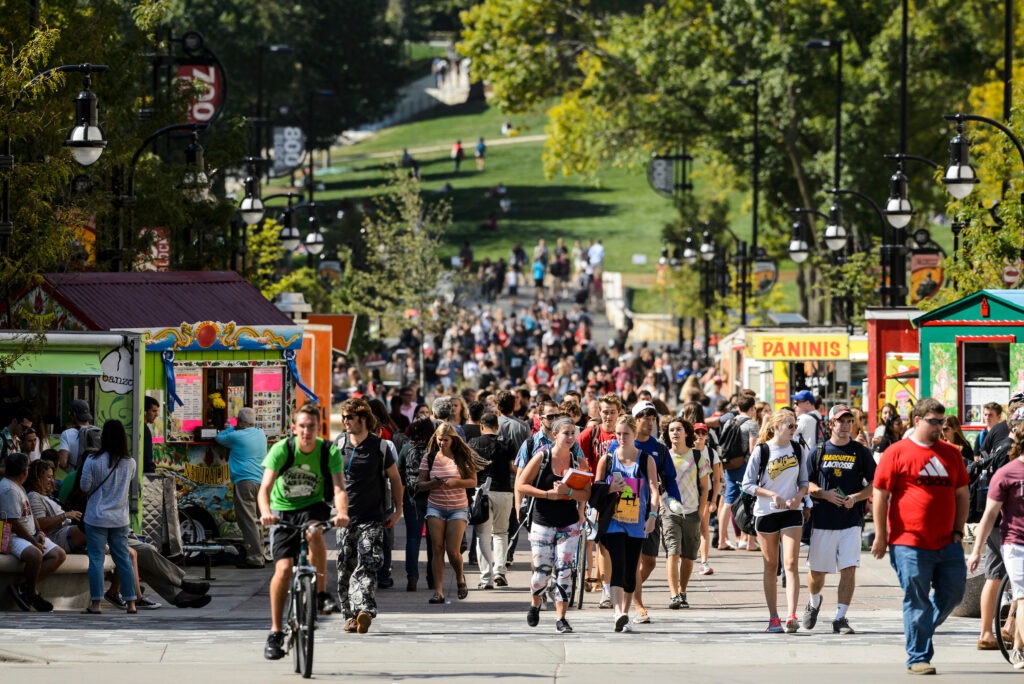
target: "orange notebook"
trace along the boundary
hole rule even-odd
[[[593,474],[587,471],[570,468],[563,476],[562,481],[570,488],[574,490],[582,489],[591,483],[593,479]]]

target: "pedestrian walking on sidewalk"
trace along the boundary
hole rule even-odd
[[[574,449],[579,430],[570,417],[562,417],[555,420],[552,429],[555,443],[535,453],[516,478],[516,491],[519,495],[532,497],[535,501],[529,535],[532,551],[531,604],[527,613],[527,624],[532,627],[538,625],[542,599],[554,574],[555,594],[556,631],[569,634],[573,631],[566,618],[572,574],[573,554],[578,545],[585,505],[589,498],[591,487],[589,482],[583,487],[573,490],[562,479],[571,468],[580,468],[582,464]]]
[[[859,565],[864,504],[870,497],[875,471],[874,457],[867,447],[851,438],[855,418],[849,407],[838,403],[829,412],[830,439],[820,442],[810,458],[808,467],[809,493],[815,504],[811,510],[811,538],[807,556],[809,601],[800,624],[807,630],[814,629],[822,603],[822,591],[827,573],[840,572],[837,607],[832,626],[833,633],[846,635],[855,633],[845,616],[855,590],[856,570]]]
[[[602,542],[610,557],[611,599],[615,614],[615,632],[632,631],[629,621],[629,612],[637,582],[639,559],[645,539],[654,529],[659,518],[660,500],[658,476],[655,461],[648,454],[637,449],[635,442],[637,431],[636,421],[631,415],[619,417],[615,425],[615,437],[619,445],[615,451],[609,451],[598,463],[595,475],[597,481],[603,480],[610,483],[610,492],[622,492],[619,501]]]
[[[924,398],[914,406],[911,416],[914,432],[912,438],[900,440],[885,450],[876,469],[873,493],[873,513],[876,535],[871,551],[874,558],[883,559],[887,551],[904,593],[903,610],[908,673],[916,674],[935,674],[935,669],[930,663],[934,655],[933,634],[962,599],[966,584],[966,567],[962,543],[969,505],[968,477],[959,448],[939,439],[946,407],[933,398]]]
[[[770,616],[767,633],[798,632],[799,622],[796,613],[799,595],[798,561],[802,523],[803,500],[808,488],[806,463],[799,444],[792,440],[798,424],[793,413],[785,408],[774,412],[760,434],[758,444],[750,456],[742,483],[742,491],[749,495],[757,497],[754,506],[755,526],[763,560],[763,584],[765,597]],[[786,577],[787,618],[784,629],[777,612],[777,580],[780,546],[780,538]]]
[[[675,480],[680,497],[676,500],[669,499],[663,509],[664,526],[663,531],[664,543],[668,556],[667,566],[670,595],[669,609],[689,608],[686,591],[700,547],[702,514],[707,510],[710,486],[709,477],[711,470],[709,462],[696,447],[698,443],[693,426],[683,418],[673,418],[667,424],[663,437],[670,445],[671,458],[676,475]]]
[[[1002,542],[1001,550],[1003,561],[1009,576],[1016,608],[1016,617],[1010,661],[1014,669],[1024,669],[1024,636],[1021,629],[1024,625],[1024,422],[1019,422],[1012,428],[1011,437],[1013,443],[1008,464],[996,471],[989,484],[985,511],[975,535],[975,543],[967,562],[969,572],[975,572],[980,564],[982,551],[986,548],[989,533],[998,521]],[[1024,419],[1024,409],[1018,408],[1014,415]]]

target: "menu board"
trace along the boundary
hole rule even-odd
[[[202,369],[186,367],[175,367],[174,371],[175,383],[175,390],[183,405],[175,405],[173,413],[169,413],[168,433],[167,437],[168,441],[190,441],[195,428],[202,425],[204,404]]]
[[[283,367],[258,367],[253,369],[252,388],[253,406],[256,416],[256,426],[264,430],[268,437],[281,435],[283,407]]]

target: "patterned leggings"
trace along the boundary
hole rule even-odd
[[[382,522],[367,522],[365,523],[353,523],[337,532],[337,551],[338,597],[342,611],[346,618],[354,618],[360,612],[366,612],[376,618],[377,612],[375,593],[377,580],[376,573],[383,566],[384,548],[384,527]]]
[[[571,583],[572,563],[580,532],[580,523],[558,528],[547,527],[534,522],[529,533],[529,540],[531,544],[534,571],[531,580],[531,590],[534,595],[540,595],[547,587],[553,571],[555,576],[555,582],[560,594],[556,599],[564,602],[568,600]]]

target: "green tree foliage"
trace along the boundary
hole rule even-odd
[[[898,151],[900,23],[899,3],[868,0],[857,4],[803,0],[769,3],[729,0],[713,3],[685,0],[628,4],[577,1],[487,0],[465,13],[462,49],[472,57],[475,76],[488,80],[499,105],[512,111],[538,108],[554,97],[544,163],[548,173],[594,174],[609,165],[642,166],[653,153],[684,142],[710,170],[719,187],[747,192],[750,188],[752,90],[729,87],[734,78],[760,79],[761,188],[761,225],[763,246],[780,249],[789,233],[789,207],[826,208],[833,183],[836,60],[834,53],[806,51],[804,44],[813,37],[844,42],[841,184],[884,200],[894,164],[882,155]],[[964,102],[968,84],[981,82],[1000,56],[1001,8],[981,1],[911,3],[908,152],[937,159],[944,153],[942,114]],[[877,219],[866,207],[844,198],[848,226],[857,230],[860,245],[878,236]],[[930,174],[908,167],[915,203],[923,207],[944,201]]]
[[[228,113],[248,117],[254,115],[257,96],[259,45],[286,44],[292,48],[292,53],[266,54],[263,59],[265,104],[289,106],[307,121],[307,95],[310,90],[332,89],[336,97],[316,100],[314,129],[319,148],[331,143],[345,130],[376,120],[382,114],[389,111],[406,76],[402,63],[401,45],[386,20],[387,0],[363,0],[356,2],[338,2],[330,0],[308,0],[299,3],[276,0],[254,3],[247,0],[227,0],[212,3],[193,0],[170,0],[172,7],[169,22],[178,34],[197,29],[225,66],[230,86]]]

